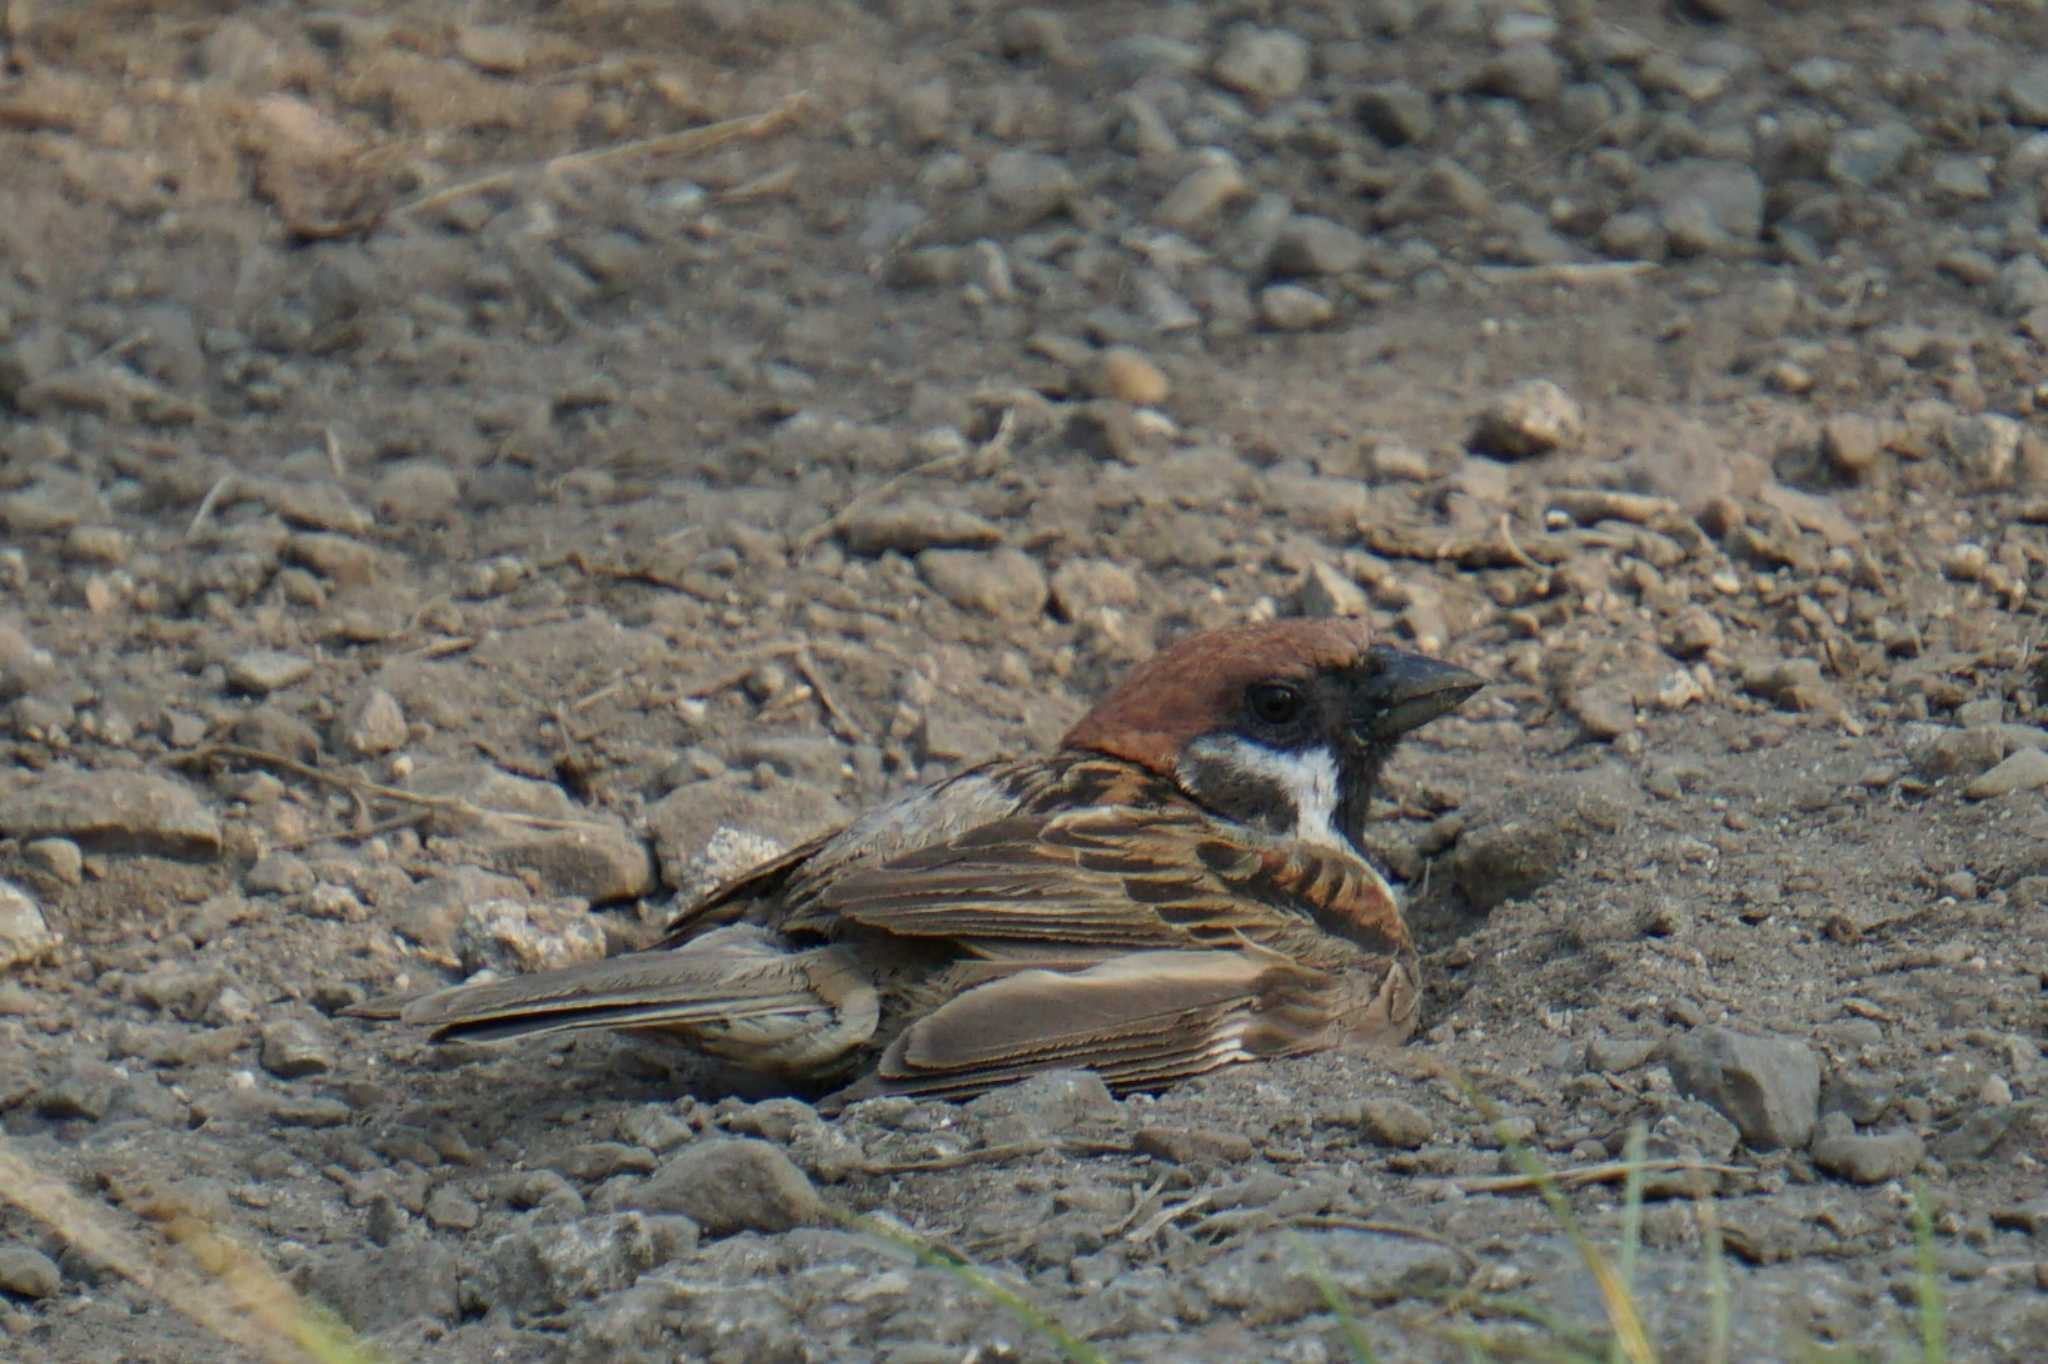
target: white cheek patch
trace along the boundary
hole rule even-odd
[[[1338,802],[1338,767],[1332,754],[1320,748],[1296,752],[1281,752],[1248,743],[1234,736],[1203,740],[1200,746],[1237,768],[1284,790],[1297,815],[1293,835],[1301,841],[1351,852],[1350,846],[1337,831],[1334,821]]]

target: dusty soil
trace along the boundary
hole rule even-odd
[[[1912,1188],[1924,1185],[1955,1358],[2048,1358],[2047,768],[2047,432],[2048,15],[2036,0],[1803,3],[1382,0],[1357,5],[514,3],[8,5],[0,99],[0,505],[6,772],[0,796],[0,1122],[14,1151],[150,1245],[191,1212],[400,1359],[1041,1359],[1058,1347],[957,1277],[825,1211],[877,1216],[974,1260],[1112,1359],[1344,1359],[1309,1266],[1320,1259],[1389,1358],[1462,1358],[1461,1329],[1503,1348],[1535,1335],[1516,1303],[1599,1323],[1595,1286],[1541,1201],[1494,1181],[1514,1166],[1482,1106],[1558,1170],[1600,1167],[1641,1123],[1653,1157],[1638,1291],[1655,1345],[1676,1360],[1713,1352],[1704,1225],[1724,1237],[1737,1359],[1789,1358],[1825,1342],[1878,1358],[1914,1340]],[[717,872],[981,754],[1047,744],[1127,662],[1189,627],[1331,609],[1482,671],[1494,685],[1394,764],[1374,839],[1430,950],[1425,1031],[1404,1053],[1280,1063],[1118,1101],[1070,1075],[963,1106],[878,1100],[832,1120],[624,1041],[443,1051],[338,1011],[369,996],[630,946]],[[217,1360],[233,1351],[168,1304],[19,1210],[0,1210],[0,1355],[49,1360]],[[1620,1191],[1596,1179],[1568,1196],[1598,1244],[1619,1241]]]

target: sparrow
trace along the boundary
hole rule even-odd
[[[1328,618],[1279,620],[1191,635],[1137,668],[1045,756],[987,762],[900,798],[736,877],[684,911],[654,947],[570,968],[440,990],[404,1002],[397,1015],[440,1039],[486,1041],[581,1029],[648,1030],[670,1035],[709,1055],[794,1085],[841,1086],[829,1105],[890,1093],[960,1099],[1050,1068],[1090,1068],[1118,1091],[1151,1088],[1230,1065],[1360,1043],[1406,1041],[1420,1004],[1419,961],[1393,891],[1359,843],[1379,771],[1398,737],[1457,706],[1483,684],[1465,669],[1374,643],[1363,621]]]

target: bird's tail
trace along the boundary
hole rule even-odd
[[[427,1028],[435,1040],[493,1041],[582,1029],[653,1030],[671,1034],[703,1051],[761,1071],[797,1074],[826,1067],[872,1037],[880,1015],[878,993],[849,953],[835,946],[789,951],[752,926],[733,926],[706,933],[677,948],[655,950],[501,981],[448,988],[407,1001],[395,1012],[405,1022]]]

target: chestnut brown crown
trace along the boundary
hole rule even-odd
[[[1063,738],[1061,747],[1101,752],[1173,777],[1184,752],[1195,738],[1243,729],[1262,689],[1302,686],[1337,678],[1355,699],[1352,708],[1358,740],[1378,748],[1454,707],[1480,688],[1483,680],[1462,668],[1373,643],[1369,624],[1357,618],[1289,618],[1204,632],[1180,640],[1140,666]]]

